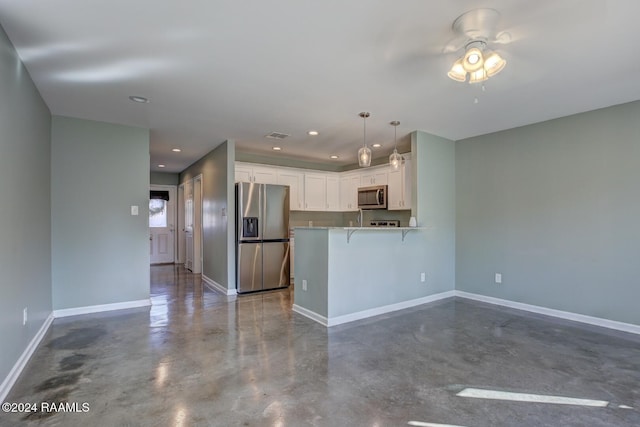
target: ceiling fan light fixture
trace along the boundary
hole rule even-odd
[[[492,41],[500,41],[501,37],[496,37],[498,24],[500,13],[494,9],[486,8],[480,8],[468,11],[459,16],[453,23],[452,30],[457,34],[465,38],[463,55],[456,59],[448,73],[449,77],[456,81],[474,83],[482,82],[499,73],[506,65],[506,61],[497,53],[487,48],[487,44]]]

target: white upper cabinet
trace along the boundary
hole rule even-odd
[[[235,182],[253,182],[253,171],[252,167],[243,165],[236,163],[235,166]]]
[[[327,211],[327,206],[326,198],[327,194],[326,190],[327,188],[327,176],[323,173],[304,173],[304,186],[305,204],[304,209],[311,211]]]
[[[281,168],[277,172],[277,183],[280,185],[288,185],[290,188],[290,210],[304,210],[304,173],[295,169]]]
[[[405,159],[400,171],[391,171],[388,165],[383,165],[341,173],[254,164],[250,163],[236,162],[235,167],[235,181],[285,185],[290,186],[290,210],[295,211],[305,210],[310,211],[332,211],[345,212],[358,210],[357,194],[358,188],[379,185],[388,185],[388,210],[411,210],[411,167],[410,153],[403,155]]]
[[[364,187],[378,185],[388,185],[388,166],[384,166],[378,166],[373,168],[369,168],[367,171],[363,171],[361,175],[361,186]]]
[[[388,210],[411,210],[411,204],[412,191],[411,166],[410,155],[404,154],[404,160],[399,170],[395,171],[389,170],[388,175]]]
[[[339,187],[340,187],[340,204],[339,211],[358,211],[357,195],[357,191],[360,186],[361,178],[359,173],[348,173],[346,174],[341,174]]]
[[[340,189],[339,178],[337,174],[327,174],[326,179],[326,209],[329,211],[340,211]]]
[[[277,168],[275,167],[236,162],[235,167],[235,182],[252,182],[266,184],[277,184]]]

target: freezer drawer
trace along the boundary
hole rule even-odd
[[[263,289],[263,264],[262,243],[240,243],[238,246],[237,261],[237,292],[239,293],[259,291]]]
[[[263,242],[263,289],[272,289],[286,287],[290,284],[289,261],[289,242]]]

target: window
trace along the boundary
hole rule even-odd
[[[167,227],[167,201],[162,199],[151,199],[149,202],[149,227]]]

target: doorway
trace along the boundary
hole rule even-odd
[[[193,274],[198,274],[202,272],[203,243],[202,230],[203,189],[203,182],[202,175],[198,175],[192,179],[181,184],[184,202],[184,230],[184,234],[181,233],[180,246],[184,245],[184,264],[186,269],[190,270]],[[184,243],[182,237],[184,235]]]
[[[176,186],[150,185],[149,213],[150,256],[150,264],[174,263],[175,259],[175,220],[176,190]]]

